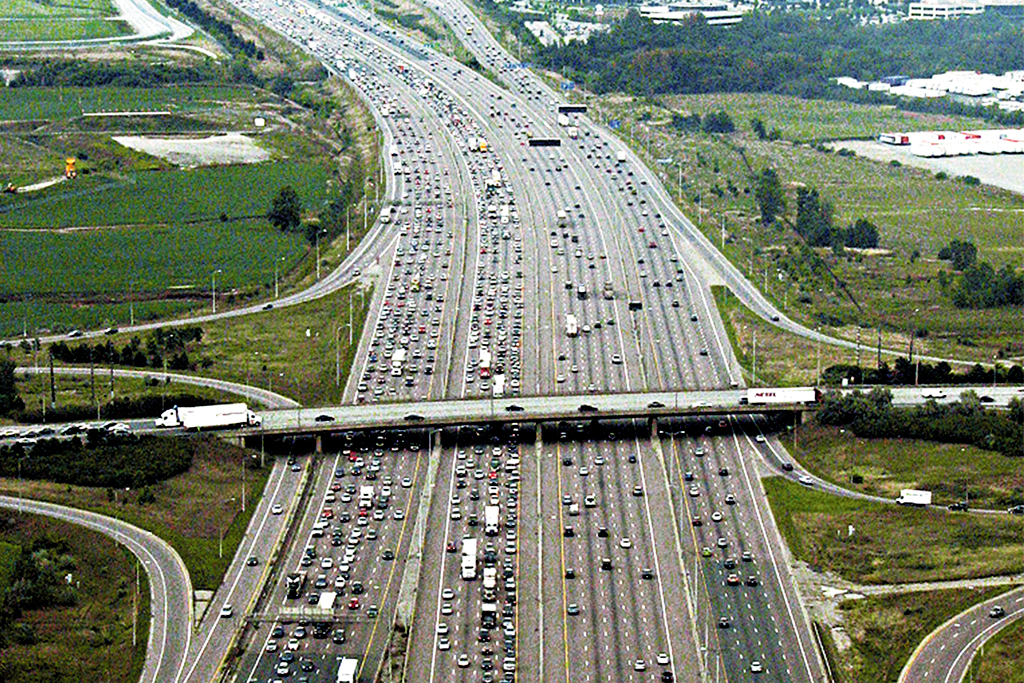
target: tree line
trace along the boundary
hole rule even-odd
[[[816,419],[821,424],[848,428],[860,438],[912,438],[946,443],[969,444],[984,450],[996,451],[1010,457],[1024,457],[1024,403],[1018,398],[1011,399],[1010,411],[986,410],[977,395],[972,392],[965,392],[958,401],[946,404],[930,401],[921,407],[893,408],[891,391],[884,388],[876,388],[867,393],[857,391],[847,394],[830,390],[823,397]]]
[[[191,0],[165,0],[169,7],[179,10],[183,14],[205,30],[223,39],[233,50],[241,53],[248,57],[260,60],[264,59],[263,51],[256,46],[254,42],[241,37],[230,23],[219,19],[201,8]]]
[[[107,86],[130,87],[153,87],[177,83],[190,83],[210,81],[217,77],[216,71],[207,65],[183,66],[168,64],[139,64],[132,62],[114,62],[110,63],[73,60],[46,60],[33,63],[32,68],[21,70],[9,87],[96,87]]]
[[[53,360],[64,363],[79,364],[119,365],[133,367],[163,368],[166,360],[166,368],[173,370],[183,370],[194,369],[195,364],[190,359],[188,353],[189,345],[201,342],[204,330],[198,326],[187,326],[169,329],[159,328],[150,333],[145,344],[136,336],[119,349],[111,342],[92,344],[87,343],[69,344],[64,341],[55,342],[48,347],[48,351]]]
[[[829,79],[841,76],[872,80],[891,75],[925,76],[948,69],[968,68],[999,73],[1019,67],[1019,56],[1024,53],[1024,35],[1013,22],[992,13],[946,22],[906,22],[867,27],[840,15],[826,22],[804,14],[781,11],[756,11],[745,16],[739,24],[727,27],[710,26],[702,15],[685,21],[654,24],[632,9],[608,31],[591,35],[587,42],[571,41],[537,49],[538,62],[600,92],[622,91],[640,95],[739,91],[784,93],[808,97],[825,95],[831,87]]]
[[[822,384],[836,386],[847,380],[858,385],[947,385],[951,384],[976,385],[990,384],[994,381],[1006,384],[1024,384],[1024,367],[1018,364],[1007,367],[995,366],[990,370],[977,363],[961,372],[954,372],[951,365],[943,360],[936,363],[915,362],[906,357],[898,357],[892,366],[883,361],[877,368],[864,367],[853,364],[838,364],[830,366],[821,372]]]
[[[1012,266],[1008,264],[997,270],[989,263],[977,260],[977,248],[970,241],[952,240],[949,244],[941,249],[938,254],[938,259],[948,261],[959,274],[940,270],[937,280],[941,291],[950,297],[955,307],[969,309],[977,309],[1004,306],[1018,306],[1024,304],[1024,275],[1017,272]]]
[[[92,487],[141,489],[159,483],[188,470],[192,463],[195,447],[194,439],[169,438],[149,435],[126,437],[112,435],[102,429],[89,429],[84,440],[77,436],[67,440],[41,439],[31,448],[30,457],[25,457],[27,451],[19,444],[0,446],[0,477],[15,478],[20,474],[23,479],[48,481],[73,485]]]

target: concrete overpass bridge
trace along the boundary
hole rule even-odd
[[[236,436],[250,442],[253,437],[317,436],[348,431],[408,429],[430,429],[469,425],[571,421],[682,417],[720,419],[732,416],[793,413],[800,419],[805,412],[818,409],[816,403],[788,402],[751,405],[745,402],[746,391],[737,389],[706,391],[646,392],[596,394],[368,404],[264,411],[262,428],[227,431],[224,436]],[[987,402],[995,406],[1004,406],[1012,397],[1024,397],[1024,390],[1018,387],[957,386],[925,389],[916,387],[890,388],[895,406],[919,405],[932,398],[942,403],[958,400],[962,392],[970,390],[993,400]],[[858,387],[866,391],[872,387]]]

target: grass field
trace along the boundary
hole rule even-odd
[[[204,355],[214,361],[208,374],[224,379],[260,385],[300,401],[304,405],[336,405],[340,400],[360,337],[365,318],[365,308],[373,294],[368,291],[361,297],[356,288],[350,287],[324,298],[286,309],[219,321],[204,326],[206,333],[203,344]],[[352,346],[349,345],[348,311],[350,292],[353,309]],[[341,365],[340,383],[335,381],[339,348]]]
[[[875,138],[882,132],[905,132],[915,130],[959,130],[991,127],[983,121],[971,117],[907,112],[888,105],[867,105],[825,100],[811,100],[759,93],[714,93],[695,96],[673,96],[662,101],[670,109],[704,115],[720,111],[728,112],[738,127],[747,129],[754,118],[760,119],[768,131],[778,129],[783,139],[799,142],[813,142],[854,138]]]
[[[271,462],[264,469],[251,469],[246,473],[245,492],[247,503],[245,512],[241,512],[242,478],[242,457],[249,458],[252,465],[259,465],[259,454],[243,450],[214,438],[202,440],[190,471],[152,487],[157,501],[146,505],[138,504],[138,492],[115,492],[116,500],[108,500],[107,490],[40,482],[18,482],[14,480],[0,480],[0,492],[6,495],[19,495],[95,511],[119,518],[148,530],[170,543],[182,558],[189,572],[194,589],[217,589],[240,542],[268,478]],[[223,533],[223,558],[219,552],[219,542]]]
[[[1020,316],[1017,310],[962,311],[955,309],[936,283],[937,272],[949,267],[933,258],[953,236],[975,242],[980,258],[998,265],[1024,262],[1020,238],[1024,225],[1024,197],[986,186],[972,187],[954,179],[939,179],[930,173],[832,153],[795,141],[839,137],[871,137],[884,130],[985,127],[983,121],[905,114],[888,107],[866,107],[765,95],[702,96],[648,102],[615,96],[599,98],[595,108],[599,120],[621,119],[620,135],[655,169],[682,208],[717,246],[724,225],[727,237],[723,253],[795,319],[853,340],[858,324],[872,340],[880,328],[885,342],[904,348],[912,325],[930,333],[920,344],[926,353],[984,361],[1001,351],[1020,356],[1019,340],[1011,339]],[[787,193],[790,221],[795,216],[796,188],[806,185],[816,188],[835,208],[835,225],[843,226],[864,217],[879,228],[881,253],[848,253],[841,258],[824,249],[805,253],[795,233],[785,227],[761,228],[752,190],[752,175],[769,165],[777,170]],[[731,114],[739,131],[728,136],[678,132],[668,125],[673,112],[723,110]],[[748,119],[756,113],[783,134],[781,141],[760,141],[750,131]],[[846,284],[858,304],[852,304],[827,271],[828,266]],[[667,165],[654,162],[665,157],[673,161]]]
[[[967,515],[936,509],[910,509],[879,503],[843,498],[812,490],[779,477],[771,477],[763,481],[776,520],[794,556],[821,570],[832,571],[849,580],[861,583],[900,583],[971,578],[1024,572],[1024,520],[1016,517]],[[850,526],[854,528],[853,535],[847,534]]]
[[[35,19],[20,19],[0,20],[1,35],[0,46],[5,42],[30,41],[70,41],[113,37],[131,34],[131,28],[126,22],[118,20],[92,19],[71,19],[47,17]]]
[[[137,560],[124,549],[102,534],[75,525],[39,516],[6,511],[1,513],[0,547],[16,550],[37,537],[66,540],[75,563],[72,577],[76,585],[77,601],[74,606],[27,610],[16,622],[21,629],[29,628],[36,638],[34,643],[9,642],[0,661],[5,683],[27,683],[43,680],[92,682],[137,680],[140,676],[147,646],[149,621],[149,589],[145,571],[139,571],[137,645],[132,645],[132,620]]]
[[[937,506],[968,498],[972,507],[1001,509],[1024,502],[1024,473],[1018,460],[969,446],[936,443],[909,439],[862,439],[845,430],[817,425],[812,422],[799,427],[794,444],[791,436],[785,437],[787,448],[801,464],[818,476],[847,488],[874,495],[896,498],[901,488],[918,488],[933,491]]]
[[[0,121],[16,121],[63,120],[79,117],[84,113],[107,112],[169,111],[179,114],[207,114],[222,113],[226,102],[236,106],[241,104],[250,106],[265,105],[275,99],[271,94],[246,86],[221,85],[177,85],[165,87],[135,88],[110,86],[90,88],[82,87],[26,87],[8,91],[18,96],[0,98]]]
[[[829,345],[820,345],[782,330],[750,312],[727,288],[713,285],[712,290],[718,310],[722,316],[731,345],[749,383],[753,384],[755,355],[754,342],[756,333],[756,384],[763,386],[804,386],[816,384],[818,379],[819,357],[821,370],[838,363],[857,363],[857,351]],[[873,360],[873,353],[868,339],[868,345],[862,349],[861,363]]]
[[[949,619],[970,606],[1006,591],[1005,587],[983,590],[957,589],[901,594],[846,601],[839,606],[844,612],[845,628],[852,641],[852,647],[842,655],[844,680],[854,682],[895,683],[904,665],[923,637]],[[992,679],[1007,683],[1011,683],[1011,679]]]
[[[143,380],[118,377],[114,377],[113,386],[115,398],[120,399],[154,395],[188,394],[209,399],[210,402],[231,402],[238,400],[238,396],[209,388],[172,382],[168,385],[161,382],[158,387],[146,386]],[[69,376],[55,375],[56,402],[57,408],[90,407],[95,405],[92,399],[92,385],[88,376]],[[49,411],[50,405],[50,380],[48,374],[23,377],[19,371],[16,375],[16,388],[27,409],[40,410],[44,400]],[[111,394],[111,378],[106,368],[100,367],[96,369],[95,385],[96,396],[101,406],[101,416]],[[31,365],[31,355],[23,356],[19,352],[17,360],[23,365]],[[152,372],[153,378],[161,378],[162,374],[158,369]]]
[[[992,638],[976,656],[971,666],[970,680],[974,683],[1024,683],[1024,620],[1019,619],[1001,630]]]
[[[64,303],[30,299],[0,304],[0,337],[7,339],[18,339],[26,331],[30,338],[34,331],[44,335],[44,330],[62,332],[74,329],[99,329],[128,324],[132,318],[132,308],[134,308],[134,318],[137,323],[149,320],[164,319],[209,307],[209,301],[204,298],[200,300],[170,300],[134,303],[134,307],[127,303],[108,304],[98,303]]]
[[[0,541],[0,594],[4,594],[10,583],[14,568],[20,549],[19,544]]]

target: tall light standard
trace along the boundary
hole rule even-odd
[[[274,295],[275,301],[279,296],[279,264],[285,261],[285,257],[281,257],[275,260],[274,269]]]
[[[216,280],[217,274],[222,273],[222,269],[215,269],[212,274],[212,311],[215,315],[216,311]]]
[[[318,228],[315,233],[316,262],[316,280],[319,281],[321,274],[320,253],[319,242],[319,238],[322,233],[326,234],[326,230]]]
[[[336,387],[340,387],[340,332],[344,325],[341,325],[336,327],[336,367]]]

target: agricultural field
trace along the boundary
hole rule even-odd
[[[110,37],[129,34],[132,29],[124,22],[115,18],[118,11],[111,0],[5,0],[0,7],[0,24],[4,28],[0,35],[0,42],[74,40]]]
[[[310,247],[299,232],[280,233],[263,218],[273,197],[284,184],[296,187],[308,215],[315,215],[329,200],[339,174],[337,153],[342,147],[322,131],[309,110],[298,109],[268,91],[249,86],[185,85],[148,88],[18,88],[16,97],[0,97],[0,120],[5,130],[0,165],[0,183],[29,190],[0,197],[0,339],[51,331],[121,326],[140,321],[176,316],[208,307],[216,270],[218,298],[225,305],[271,292],[276,273],[283,286],[308,271]],[[115,141],[124,131],[167,137],[178,142],[124,141],[136,150]],[[188,146],[202,155],[175,156],[175,144],[199,138],[205,142]],[[62,180],[66,157],[76,158],[77,179]],[[81,116],[93,112],[154,112],[144,116]],[[256,116],[264,118],[266,126],[253,128]]]
[[[839,497],[814,490],[780,477],[769,477],[763,482],[773,514],[794,557],[822,570],[833,572],[850,581],[871,584],[951,580],[1014,574],[1024,572],[1024,519],[1008,515],[978,515],[948,512],[940,508],[910,509],[894,505]]]
[[[990,362],[994,354],[1018,357],[1024,350],[1010,336],[1020,312],[1001,308],[976,311],[956,309],[938,287],[937,273],[950,267],[934,257],[953,236],[975,242],[979,259],[997,266],[1024,262],[1019,237],[1024,226],[1024,197],[1003,190],[968,185],[956,178],[942,178],[928,172],[837,153],[803,141],[872,136],[886,129],[986,128],[984,121],[913,115],[887,107],[858,106],[764,95],[757,109],[749,95],[706,96],[647,101],[614,96],[600,98],[595,109],[599,120],[621,119],[620,135],[656,170],[683,210],[716,245],[723,245],[724,254],[795,320],[850,339],[856,338],[858,325],[867,339],[874,339],[880,330],[887,348],[907,348],[911,331],[925,331],[918,348],[927,353]],[[752,175],[769,166],[776,169],[787,193],[788,221],[794,220],[797,187],[812,186],[835,207],[835,224],[843,227],[862,217],[879,227],[880,250],[848,250],[843,254],[805,249],[794,232],[783,225],[764,230],[760,224],[753,194]],[[673,113],[683,114],[725,110],[736,124],[737,132],[727,136],[678,131],[669,124]],[[751,132],[749,119],[757,114],[769,131],[779,128],[780,140],[760,140]],[[855,304],[829,272],[845,284]]]
[[[75,603],[67,606],[58,605],[26,610],[5,633],[8,638],[0,665],[5,683],[25,683],[42,680],[72,680],[80,682],[139,679],[145,656],[149,624],[149,589],[145,572],[141,570],[136,594],[136,559],[111,539],[95,531],[45,517],[6,510],[0,512],[0,588],[4,588],[4,567],[20,553],[22,548],[35,542],[57,543],[58,561],[67,562],[74,581]],[[137,604],[137,646],[132,644],[133,609]]]

